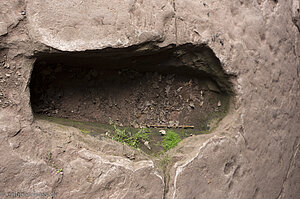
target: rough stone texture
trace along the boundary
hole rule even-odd
[[[69,1],[59,1],[61,0],[49,1],[40,0],[36,1],[27,1],[27,8],[30,33],[42,43],[60,50],[77,51],[91,49],[99,49],[107,47],[123,47],[150,41],[157,41],[161,40],[165,37],[172,40],[174,29],[174,18],[172,18],[174,11],[171,3],[166,0],[162,1],[137,1],[133,0],[119,1],[115,0],[111,1],[95,1],[91,0],[79,1],[75,0]]]
[[[154,166],[152,160],[147,160],[139,153],[119,143],[104,139],[102,140],[94,139],[88,135],[84,135],[77,129],[60,126],[56,126],[48,122],[40,121],[35,123],[32,127],[25,128],[20,132],[20,136],[15,136],[7,141],[2,135],[1,154],[2,160],[0,165],[1,171],[1,180],[0,189],[4,192],[34,192],[57,193],[56,198],[121,198],[127,195],[131,198],[162,198],[164,183],[162,178],[158,172],[154,170]],[[62,168],[63,173],[56,173]]]
[[[225,69],[238,75],[236,84],[237,92],[236,104],[241,105],[235,110],[239,115],[238,121],[234,126],[235,120],[231,119],[231,125],[225,128],[220,127],[217,131],[223,132],[225,138],[221,137],[210,139],[199,149],[193,161],[188,160],[181,164],[177,164],[173,168],[176,174],[172,176],[174,180],[169,196],[173,198],[184,198],[192,196],[196,198],[295,198],[299,193],[299,176],[291,174],[300,170],[295,166],[299,145],[299,32],[291,20],[291,5],[296,2],[288,1],[260,1],[256,2],[242,1],[211,1],[204,5],[202,1],[195,1],[187,2],[177,0],[176,12],[179,19],[177,23],[178,35],[179,43],[205,41],[209,42],[219,58],[223,61]],[[199,177],[212,179],[209,183],[199,181],[196,187],[207,187],[196,191],[188,190],[184,184],[190,177],[198,174],[201,169],[206,170]],[[232,166],[232,171],[228,173],[224,170],[228,164]],[[236,141],[231,140],[226,134],[236,137]],[[221,151],[212,151],[216,144]],[[293,193],[286,191],[292,189],[296,187]],[[244,141],[244,145],[238,144]],[[199,33],[198,37],[195,30]],[[206,195],[207,190],[210,194]]]
[[[0,7],[0,121],[0,190],[5,192],[12,191],[37,192],[57,192],[57,198],[231,198],[297,198],[300,194],[300,162],[299,147],[300,89],[299,0],[236,0],[228,1],[222,0],[200,1],[193,0],[157,1],[82,1],[3,0]],[[67,51],[101,50],[106,47],[121,48],[150,41],[154,45],[165,46],[172,44],[207,44],[221,61],[226,72],[238,76],[233,81],[237,93],[231,111],[212,134],[204,136],[196,136],[185,140],[169,153],[174,156],[174,163],[169,169],[169,180],[165,187],[162,175],[149,159],[143,155],[117,143],[107,140],[98,141],[83,135],[76,129],[56,126],[42,121],[34,121],[31,111],[28,85],[35,55],[40,52]],[[58,168],[63,168],[63,174],[55,174]],[[152,45],[144,45],[142,50],[152,48]],[[46,156],[51,152],[51,158]]]

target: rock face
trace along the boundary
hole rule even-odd
[[[300,70],[299,0],[255,0],[251,1],[237,0],[228,1],[222,0],[200,1],[191,0],[157,1],[86,1],[2,0],[0,10],[0,187],[0,195],[7,196],[15,192],[53,194],[54,198],[213,198],[297,198],[300,194],[300,154],[299,150],[300,108]],[[234,101],[228,114],[211,134],[194,136],[184,140],[175,148],[168,152],[173,159],[166,172],[162,173],[157,165],[151,159],[140,152],[110,140],[105,139],[99,140],[83,134],[77,129],[53,124],[45,121],[34,119],[31,109],[29,84],[34,62],[41,54],[68,53],[91,50],[104,54],[107,48],[120,49],[134,49],[139,52],[183,44],[205,45],[212,50],[221,62],[224,70],[228,75],[235,76],[232,80],[235,92]]]

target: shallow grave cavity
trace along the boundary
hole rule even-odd
[[[228,109],[230,98],[232,94],[229,79],[222,69],[220,62],[211,49],[205,46],[182,45],[177,47],[171,46],[164,48],[148,50],[143,47],[134,47],[126,49],[108,49],[100,51],[89,51],[85,52],[42,54],[38,55],[32,74],[30,86],[32,110],[38,116],[42,115],[88,122],[96,122],[100,124],[114,124],[120,127],[143,128],[172,128],[181,129],[185,132],[190,129],[186,135],[209,130],[225,115]]]

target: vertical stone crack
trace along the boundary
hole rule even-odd
[[[282,194],[283,194],[284,186],[284,185],[287,180],[290,173],[291,168],[292,164],[294,161],[296,157],[296,155],[299,149],[299,141],[298,143],[299,137],[296,137],[293,147],[293,152],[289,162],[288,168],[284,177],[280,192],[279,193],[277,197],[275,198],[277,199],[281,198]]]
[[[174,15],[175,23],[174,21],[175,25],[175,37],[176,45],[178,45],[178,38],[177,23],[177,17],[176,8],[176,4],[175,0],[172,1],[174,11]]]

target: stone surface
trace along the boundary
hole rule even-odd
[[[24,16],[20,13],[25,10],[24,1],[17,0],[13,0],[11,1],[5,1],[1,2],[0,19],[0,36],[7,34],[11,29],[18,25],[21,20],[23,20]]]
[[[11,192],[18,192],[35,193],[40,192],[50,194],[56,194],[56,198],[122,198],[127,195],[130,198],[162,198],[164,191],[164,181],[151,160],[147,160],[139,153],[128,147],[110,140],[100,140],[91,138],[89,135],[83,135],[78,129],[61,126],[57,126],[44,121],[39,121],[34,124],[33,128],[24,128],[20,134],[14,137],[7,142],[3,142],[0,149],[2,159],[0,167],[1,169],[1,182],[0,187],[2,192],[6,193]],[[134,162],[128,159],[129,154],[134,157]],[[10,153],[9,157],[3,153]],[[3,139],[3,133],[0,138]]]
[[[5,134],[9,137],[11,137],[15,136],[21,131],[21,127],[19,119],[15,115],[11,114],[8,112],[2,110],[0,116],[0,132],[1,134]]]
[[[132,0],[120,1],[115,0],[111,1],[95,1],[91,0],[79,1],[75,0],[69,1],[47,1],[40,0],[36,1],[27,1],[27,13],[29,24],[31,34],[44,44],[60,50],[71,51],[77,51],[91,49],[101,49],[107,47],[124,47],[150,41],[159,41],[165,38],[171,39],[174,31],[174,11],[170,2],[166,0],[162,1],[136,1]]]
[[[266,198],[287,199],[298,198],[300,189],[299,170],[300,88],[299,1],[295,0],[237,0],[227,1],[223,0],[199,1],[192,0],[160,1],[79,1],[3,0],[0,7],[0,90],[1,94],[0,111],[0,190],[4,192],[35,192],[57,193],[56,198],[239,198]],[[230,112],[211,134],[203,136],[193,136],[181,142],[178,147],[168,152],[173,159],[165,178],[158,168],[149,157],[111,140],[98,140],[84,135],[77,129],[57,125],[34,119],[31,112],[29,88],[30,76],[35,58],[40,53],[50,53],[60,51],[73,51],[100,50],[107,47],[122,48],[145,43],[141,50],[174,44],[205,44],[211,48],[220,60],[226,72],[237,76],[232,81],[235,87],[236,95]]]

